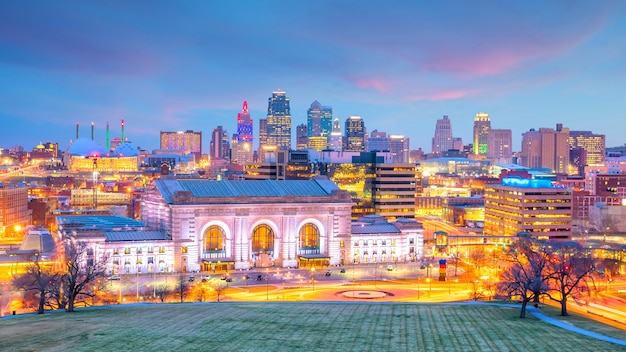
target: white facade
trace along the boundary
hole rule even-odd
[[[350,228],[351,199],[348,193],[340,190],[329,180],[285,181],[232,181],[180,180],[163,178],[154,182],[147,194],[142,209],[142,218],[148,227],[154,228],[159,226],[171,235],[174,246],[174,270],[179,271],[209,270],[219,265],[237,269],[278,266],[291,267],[306,265],[339,265],[345,262],[345,241],[349,240]]]

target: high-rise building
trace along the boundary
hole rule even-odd
[[[488,137],[487,157],[489,160],[493,160],[499,163],[512,163],[512,131],[509,129],[490,129]]]
[[[212,139],[210,143],[210,156],[212,160],[217,159],[230,159],[230,146],[227,132],[221,125],[216,128],[212,130]]]
[[[328,140],[332,131],[332,107],[324,106],[316,100],[311,105],[307,112],[307,126],[308,148],[319,150],[323,150],[328,148]]]
[[[527,232],[533,237],[541,239],[567,239],[571,237],[572,223],[572,205],[573,195],[567,188],[552,185],[550,180],[512,178],[503,178],[501,185],[487,184],[485,188],[485,197],[484,234],[498,236],[516,236],[521,232]]]
[[[537,131],[533,129],[527,132],[522,134],[522,138],[521,165],[532,168],[548,168],[558,174],[564,174],[568,173],[569,161],[569,128],[562,128],[562,124],[557,124],[556,129],[548,128],[541,128]]]
[[[432,152],[440,154],[449,150],[449,149],[453,149],[453,136],[452,131],[451,122],[447,115],[442,118],[437,120],[435,130],[434,136],[432,140]]]
[[[308,145],[307,125],[303,124],[299,124],[301,125],[296,126],[296,150],[302,150],[307,149]]]
[[[237,133],[233,139],[231,162],[242,165],[246,165],[253,162],[253,121],[250,116],[247,101],[243,101],[243,105],[242,112],[238,113],[237,118]]]
[[[344,144],[343,151],[355,151],[357,152],[366,151],[366,130],[363,119],[359,116],[351,116],[346,119],[345,126]]]
[[[367,145],[367,152],[382,151],[389,151],[389,139],[386,132],[379,131],[375,128],[370,134]]]
[[[409,155],[410,149],[409,142],[409,138],[402,135],[393,135],[393,134],[389,136],[389,151],[392,153],[393,163],[401,163],[405,164],[409,163]]]
[[[202,151],[202,132],[195,132],[191,130],[186,131],[170,132],[160,132],[160,149],[174,149],[181,150],[185,153],[190,153],[194,154],[195,160],[197,162],[201,161]]]
[[[259,121],[259,148],[258,153],[260,161],[264,160],[264,152],[263,152],[265,148],[268,144],[267,139],[267,119],[265,118],[260,118]]]
[[[276,146],[276,148],[290,150],[291,148],[291,125],[290,100],[286,95],[286,93],[281,91],[275,91],[268,100],[267,127],[267,144]]]
[[[572,149],[582,147],[586,152],[586,165],[594,165],[601,164],[604,159],[606,147],[605,139],[605,135],[595,134],[590,131],[569,131],[569,144]]]
[[[333,126],[332,131],[329,138],[328,144],[328,148],[331,150],[338,151],[342,151],[343,147],[343,143],[342,142],[343,138],[340,127],[340,121],[337,117],[333,122]]]
[[[473,154],[476,155],[487,156],[488,152],[488,139],[490,128],[491,130],[490,118],[488,114],[484,112],[480,112],[476,114],[474,119],[473,136]]]

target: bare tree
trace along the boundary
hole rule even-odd
[[[508,266],[500,273],[500,281],[497,285],[498,292],[509,298],[519,297],[521,301],[522,305],[520,313],[520,318],[525,318],[527,304],[532,301],[538,302],[540,296],[548,292],[549,288],[546,270],[549,260],[548,256],[545,251],[544,245],[540,242],[534,241],[528,238],[520,238],[517,242],[506,251],[505,259],[512,264]]]
[[[567,299],[576,294],[587,285],[582,285],[586,280],[594,271],[595,265],[593,260],[589,254],[577,243],[573,242],[566,242],[564,243],[553,243],[552,246],[553,251],[550,253],[551,259],[548,264],[548,277],[551,284],[552,292],[548,292],[548,296],[551,300],[561,303],[561,316],[567,316]]]
[[[155,287],[155,296],[162,302],[160,303],[164,303],[167,296],[171,294],[171,290],[168,284],[161,284]]]
[[[34,260],[27,268],[24,274],[14,277],[13,281],[13,285],[16,289],[20,289],[28,292],[32,292],[37,298],[38,301],[37,314],[44,314],[46,305],[51,297],[55,286],[60,277],[59,273],[55,272],[50,268],[42,265],[38,260]]]
[[[65,271],[62,277],[63,285],[61,285],[63,300],[66,312],[73,312],[77,300],[82,295],[91,297],[94,293],[91,289],[90,284],[105,276],[106,276],[106,268],[107,258],[93,258],[88,255],[89,249],[85,242],[76,241],[69,239],[64,242],[65,258]]]
[[[470,250],[468,257],[469,260],[473,265],[476,272],[476,275],[480,275],[480,270],[486,263],[488,258],[485,250],[482,246],[478,248],[474,248]]]
[[[181,303],[183,303],[186,296],[187,295],[188,285],[182,272],[181,272],[179,276],[178,280],[176,284],[176,291]]]

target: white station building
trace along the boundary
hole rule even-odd
[[[180,179],[166,176],[152,183],[142,202],[142,220],[148,228],[163,230],[172,241],[174,271],[199,271],[231,269],[241,270],[268,267],[302,267],[343,265],[351,262],[349,250],[351,231],[350,215],[353,203],[349,193],[341,190],[331,181],[323,177],[310,180],[289,180],[219,181],[196,179]]]

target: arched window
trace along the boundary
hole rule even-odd
[[[203,239],[203,258],[220,258],[225,257],[226,253],[224,246],[225,240],[225,235],[224,231],[221,227],[216,225],[212,225],[204,232]]]
[[[272,255],[274,250],[274,233],[270,226],[265,224],[261,224],[256,227],[253,231],[252,236],[252,253],[256,255],[263,254],[268,254]]]
[[[300,230],[299,237],[299,254],[320,254],[320,234],[319,230],[316,225],[310,223],[306,223]]]

